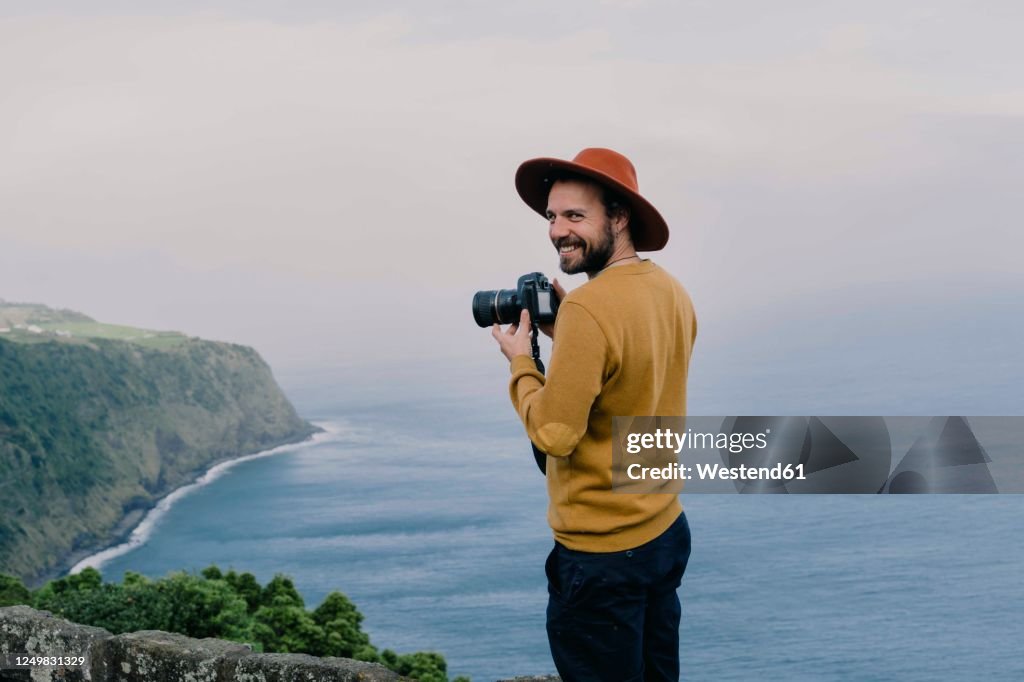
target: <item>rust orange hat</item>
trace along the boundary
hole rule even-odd
[[[552,158],[539,158],[528,160],[520,165],[515,176],[516,189],[527,205],[542,216],[546,216],[547,201],[552,182],[552,176],[558,171],[570,171],[592,179],[621,195],[628,203],[631,210],[630,222],[634,248],[639,251],[654,251],[662,249],[666,245],[669,235],[668,225],[654,206],[639,194],[636,171],[629,159],[613,150],[602,148],[588,148],[583,150],[571,161]]]

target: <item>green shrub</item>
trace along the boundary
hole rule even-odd
[[[0,607],[18,605],[31,605],[33,602],[31,593],[18,578],[4,574],[0,574]]]
[[[141,630],[162,630],[199,638],[212,637],[251,644],[256,651],[345,657],[381,663],[394,671],[421,682],[448,682],[446,660],[439,654],[427,651],[401,655],[387,649],[379,653],[361,627],[364,617],[344,594],[333,590],[313,612],[308,611],[291,578],[279,573],[262,588],[251,573],[223,572],[216,566],[209,566],[197,575],[177,571],[155,581],[133,572],[126,572],[122,583],[104,583],[101,574],[93,568],[49,582],[31,594],[17,579],[0,574],[0,605],[25,603],[54,613],[75,622],[102,627],[116,634]]]

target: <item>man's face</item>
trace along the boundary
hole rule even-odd
[[[614,252],[614,235],[611,220],[607,217],[599,188],[593,184],[571,180],[557,181],[550,190],[547,207],[547,215],[550,224],[549,237],[559,253],[561,270],[567,274],[586,273],[595,273],[604,268]]]

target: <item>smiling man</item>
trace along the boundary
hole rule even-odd
[[[546,563],[548,589],[547,630],[554,663],[565,682],[678,680],[680,603],[676,594],[690,554],[690,530],[676,494],[628,494],[612,492],[612,416],[685,415],[687,373],[697,325],[690,297],[675,278],[636,252],[663,249],[670,233],[662,216],[639,192],[635,169],[626,157],[609,149],[589,148],[570,161],[548,158],[528,160],[516,172],[516,188],[526,204],[549,221],[549,236],[565,273],[587,273],[589,282],[567,294],[554,282],[561,303],[553,329],[544,329],[553,339],[549,373],[545,378],[532,361],[528,313],[505,331],[495,325],[492,333],[511,365],[511,399],[533,443],[547,455],[548,518],[556,541]]]
[[[561,177],[553,183],[545,213],[551,225],[550,237],[559,252],[561,269],[568,274],[587,273],[592,276],[609,265],[639,259],[624,227],[628,222],[628,212],[618,199],[605,200],[605,193],[599,185],[563,173]]]

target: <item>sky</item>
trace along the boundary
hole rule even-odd
[[[571,157],[588,145],[614,148],[633,159],[642,192],[666,217],[672,233],[666,250],[649,255],[683,282],[694,300],[701,329],[694,358],[695,380],[712,387],[738,362],[780,366],[812,355],[824,365],[854,364],[882,376],[881,364],[912,365],[920,375],[947,372],[1000,393],[1017,370],[1024,329],[1020,178],[1024,176],[1024,48],[1017,36],[1024,8],[1015,2],[662,2],[639,0],[495,3],[161,2],[0,2],[0,298],[73,308],[102,320],[254,345],[277,370],[298,372],[349,364],[407,363],[501,367],[493,341],[472,323],[469,301],[476,290],[511,287],[520,273],[558,271],[545,221],[520,202],[512,181],[518,163],[537,156]],[[1007,404],[993,398],[951,407],[996,409]],[[562,276],[570,289],[585,279]]]

